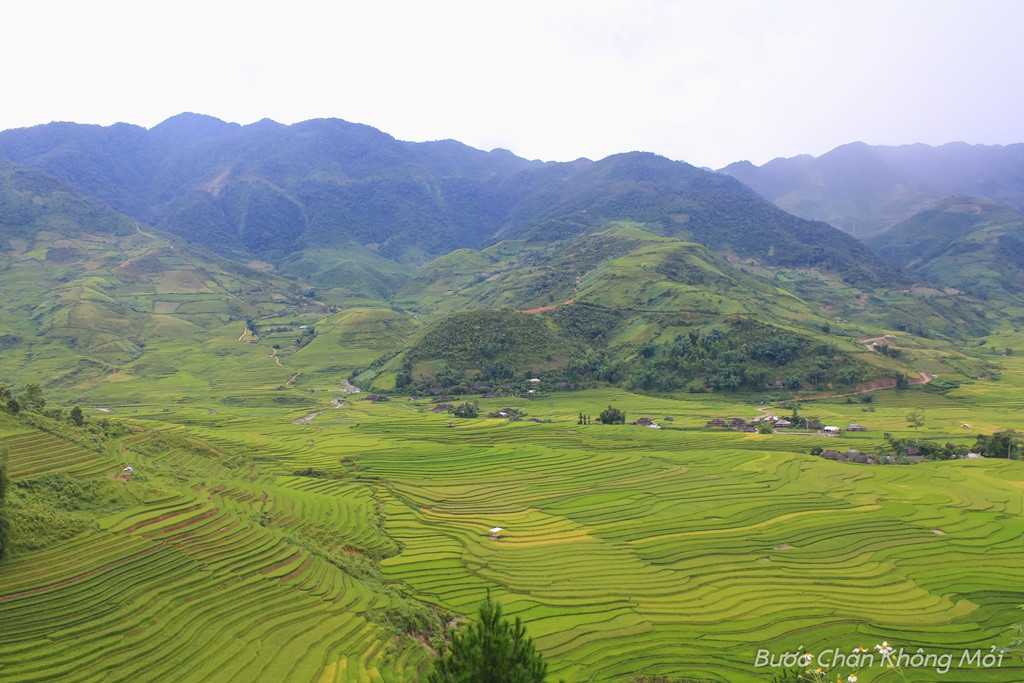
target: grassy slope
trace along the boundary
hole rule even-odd
[[[328,248],[308,249],[294,253],[282,261],[280,271],[283,276],[296,279],[310,285],[333,290],[338,294],[382,300],[387,300],[398,290],[408,277],[408,267],[385,258],[351,241],[342,248]]]

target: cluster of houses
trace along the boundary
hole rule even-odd
[[[843,431],[839,426],[825,425],[819,430],[826,435],[836,435]],[[850,432],[863,432],[867,431],[865,426],[858,424],[851,424],[846,427],[845,431]]]
[[[530,388],[526,389],[523,395],[529,397],[536,395],[542,380],[538,378],[531,378],[527,380]],[[552,385],[557,389],[570,389],[570,384],[565,381],[558,381]]]
[[[870,465],[883,464],[897,464],[897,457],[890,455],[883,455],[869,456],[853,449],[842,451],[828,449],[818,453],[814,453],[825,459],[835,461]],[[905,458],[912,463],[918,463],[923,461],[924,457],[916,454],[916,449],[908,449]],[[960,457],[966,459],[984,458],[982,454],[975,453],[968,453]]]
[[[724,427],[739,431],[757,433],[757,421],[748,421],[742,418],[731,418],[727,420],[720,418],[714,418],[706,422],[706,427]]]
[[[640,426],[657,429],[661,429],[661,426],[652,419],[645,417],[641,417],[634,421],[628,423],[629,425]]]
[[[840,427],[832,425],[823,425],[820,421],[813,418],[802,420],[797,424],[790,420],[772,415],[763,417],[748,421],[742,418],[714,418],[706,422],[706,427],[722,427],[749,433],[758,433],[760,427],[766,423],[770,423],[773,429],[781,429],[802,428],[810,430],[816,430],[825,435],[836,435],[843,431]],[[851,424],[844,430],[849,432],[862,432],[867,431],[865,426],[858,424]]]

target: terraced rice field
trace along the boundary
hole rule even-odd
[[[361,459],[368,471],[389,480],[406,501],[388,501],[388,530],[403,546],[403,553],[384,562],[386,575],[457,611],[469,611],[487,586],[501,591],[503,601],[529,623],[541,649],[551,657],[555,675],[571,680],[615,680],[637,673],[706,676],[728,681],[755,680],[750,668],[756,649],[870,645],[866,640],[897,640],[927,649],[981,646],[999,635],[998,621],[1017,618],[1024,572],[1019,540],[1023,533],[1020,465],[1008,463],[955,463],[866,470],[779,450],[770,437],[693,434],[624,428],[578,427],[574,436],[544,424],[461,433],[456,446],[442,446],[410,463],[403,452],[369,454]],[[1024,670],[1017,668],[987,679],[969,671],[958,681],[1021,680]],[[493,542],[484,531],[494,525],[506,527],[505,538]]]
[[[124,484],[140,504],[98,520],[95,529],[44,550],[17,556],[0,569],[0,680],[416,680],[432,656],[417,639],[400,637],[377,617],[409,596],[457,614],[472,614],[487,591],[524,622],[551,665],[552,681],[631,681],[638,675],[703,678],[731,683],[770,680],[771,672],[754,668],[756,651],[870,647],[881,641],[940,654],[1009,643],[1008,626],[1024,621],[1024,464],[997,460],[949,461],[910,466],[868,467],[826,461],[806,454],[815,436],[743,434],[692,429],[710,411],[748,415],[754,409],[714,399],[672,400],[605,391],[562,394],[534,401],[507,399],[482,402],[486,413],[512,403],[552,423],[460,420],[453,428],[425,402],[365,403],[325,409],[308,424],[292,424],[306,408],[282,412],[261,404],[165,414],[156,408],[135,418],[138,426],[159,429],[126,438],[122,457],[80,454],[62,461],[80,477],[101,476],[129,461],[141,476]],[[875,400],[878,411],[864,418],[859,405],[823,402],[812,409],[822,415],[871,421],[873,431],[831,439],[829,446],[862,447],[880,441],[880,428],[906,435],[905,406],[927,400],[933,435],[963,436],[948,397],[892,392]],[[27,432],[5,435],[16,481],[51,468],[61,445]],[[1022,660],[1008,657],[999,669],[907,670],[909,681],[1012,682],[1024,680]],[[579,409],[595,413],[612,400],[633,415],[673,415],[684,430],[574,424]],[[378,579],[337,563],[337,556],[381,559]],[[898,674],[878,668],[860,671],[860,681],[897,681]],[[202,438],[209,450],[188,450],[173,438]],[[978,419],[999,425],[1002,403]],[[493,525],[507,529],[499,540],[487,535]],[[298,476],[308,469],[337,476]]]
[[[381,542],[366,518],[374,514],[373,496],[344,482],[240,477],[233,479],[214,478],[223,466],[176,458],[173,452],[158,466],[133,453],[130,445],[125,452],[139,473],[169,464],[180,474],[177,487],[128,480],[125,485],[142,504],[98,521],[96,529],[42,551],[18,556],[3,565],[0,592],[0,679],[21,681],[100,680],[405,680],[425,665],[425,650],[394,647],[390,634],[366,617],[372,611],[386,608],[392,600],[294,543],[293,532],[313,526],[358,549]],[[41,470],[40,462],[49,462],[53,439],[37,439],[38,452],[27,449],[28,435],[3,440],[24,448],[12,452],[15,478]]]
[[[24,477],[59,472],[84,476],[100,474],[116,466],[116,459],[109,455],[104,455],[38,430],[26,430],[18,433],[0,437],[0,451],[6,449],[9,455],[8,472],[13,477]]]

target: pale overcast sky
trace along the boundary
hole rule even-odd
[[[1013,0],[614,1],[393,2],[221,1],[19,2],[5,7],[0,56],[4,65],[0,129],[61,120],[105,124],[124,121],[149,127],[178,112],[194,111],[245,124],[266,117],[286,123],[324,116],[369,124],[403,140],[457,139],[484,150],[502,146],[524,157],[549,160],[596,159],[621,151],[645,150],[715,168],[743,158],[760,164],[774,157],[823,152],[854,139],[876,144],[967,142],[992,144],[1024,141],[1024,2]]]

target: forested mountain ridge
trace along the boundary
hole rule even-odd
[[[776,159],[759,166],[744,161],[731,164],[720,171],[738,179],[781,208],[804,218],[824,221],[851,234],[866,235],[885,229],[938,201],[953,195],[967,195],[990,199],[1020,210],[1024,209],[1024,144],[998,145],[971,145],[960,142],[933,147],[928,145],[875,146],[857,142],[841,146],[816,158],[808,155]]]
[[[181,114],[149,130],[124,124],[106,127],[59,123],[0,133],[0,156],[54,175],[99,202],[223,253],[281,257],[307,245],[335,244],[351,239],[378,247],[388,256],[404,251],[434,253],[447,241],[472,242],[489,217],[472,212],[495,204],[486,187],[499,178],[535,164],[501,151],[481,152],[452,141],[418,144],[403,143],[373,128],[334,119],[308,121],[288,127],[266,120],[245,127],[194,114]],[[484,195],[468,206],[460,197]],[[450,181],[452,167],[460,169],[461,175]],[[397,236],[403,237],[401,246],[388,244]]]
[[[308,252],[353,243],[391,261],[419,264],[458,248],[482,248],[501,239],[524,237],[547,240],[604,229],[610,221],[639,221],[652,229],[770,265],[825,268],[857,284],[876,284],[899,277],[891,267],[856,241],[826,225],[803,220],[782,212],[733,179],[647,153],[625,153],[595,162],[583,159],[567,163],[528,161],[503,150],[483,152],[454,141],[403,143],[373,128],[334,119],[314,120],[287,126],[264,120],[245,127],[194,114],[181,114],[149,130],[125,124],[105,127],[60,123],[0,132],[0,156],[51,173],[97,201],[223,254],[271,261],[288,275],[290,264],[302,262],[299,275],[314,284],[327,268]],[[367,285],[374,290],[394,290],[394,276]]]

